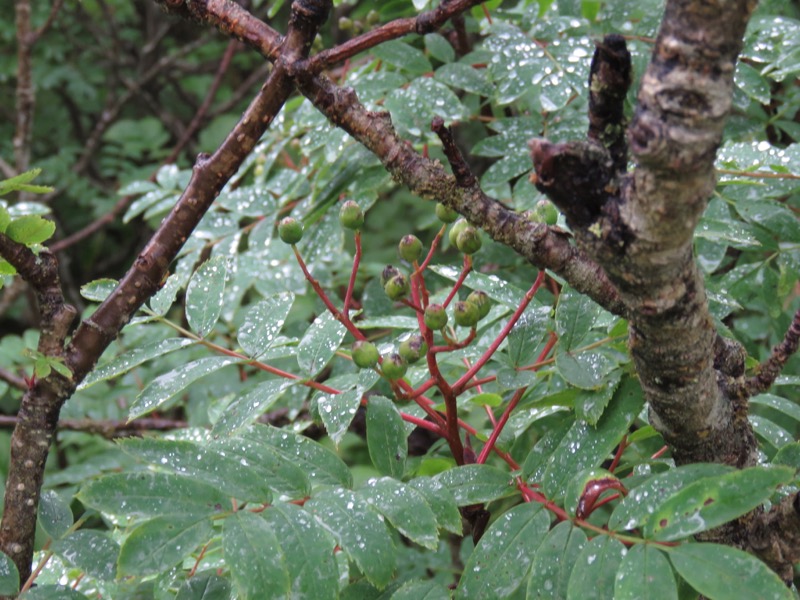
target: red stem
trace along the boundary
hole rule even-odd
[[[609,468],[609,472],[613,473],[617,467],[624,451],[628,447],[627,438],[627,433],[619,443],[617,451],[613,460]]]
[[[463,283],[466,277],[472,269],[472,261],[470,255],[464,255],[464,258],[462,270],[452,289],[443,305],[446,308],[455,296]]]
[[[355,244],[355,254],[351,273],[345,297],[343,312],[345,317],[349,320],[349,311],[351,303],[358,269],[362,255],[361,240],[361,234],[360,230],[356,230],[354,238]]]
[[[477,460],[477,464],[484,464],[487,459],[512,412],[516,407],[527,389],[527,386],[516,391],[506,407],[501,417],[483,448]]]

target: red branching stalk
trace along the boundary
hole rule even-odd
[[[345,297],[343,310],[345,318],[349,319],[349,312],[351,304],[358,270],[362,255],[361,236],[360,230],[355,232],[354,238],[355,248],[355,254],[352,268]]]
[[[446,308],[454,298],[467,276],[472,271],[472,260],[470,256],[465,254],[464,257],[462,270],[451,291],[442,305]]]

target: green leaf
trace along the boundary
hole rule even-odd
[[[571,522],[565,521],[551,529],[537,550],[531,566],[531,571],[527,589],[527,600],[552,600],[566,598],[569,579],[578,556],[587,542],[586,536],[580,528],[573,526]]]
[[[185,304],[186,316],[190,327],[201,337],[205,337],[211,332],[221,313],[223,304],[228,257],[220,255],[208,260],[200,266],[192,277],[187,287]]]
[[[678,600],[678,591],[677,586],[670,563],[662,553],[652,545],[639,544],[632,547],[624,557],[616,576],[614,595],[615,600]]]
[[[230,497],[207,484],[197,480],[167,473],[144,472],[110,474],[91,481],[82,488],[77,497],[81,502],[102,512],[117,516],[127,516],[140,519],[163,515],[202,514],[215,514],[227,509],[230,505]]]
[[[396,40],[392,40],[375,47],[371,50],[372,54],[386,63],[397,67],[414,75],[420,75],[432,71],[432,66],[422,51],[406,43]]]
[[[341,485],[347,487],[352,486],[352,476],[348,467],[334,452],[307,437],[287,430],[265,425],[256,425],[245,431],[242,437],[260,444],[265,444],[269,445],[304,471],[309,480],[317,484]]]
[[[89,600],[87,596],[75,590],[68,586],[60,585],[37,585],[37,587],[31,589],[20,596],[20,600]]]
[[[439,81],[451,87],[457,88],[476,95],[487,96],[491,95],[493,91],[492,85],[488,82],[484,73],[468,64],[460,63],[448,63],[441,66],[435,73],[434,77]]]
[[[382,474],[401,479],[405,470],[405,463],[408,453],[407,434],[403,419],[391,400],[382,396],[371,396],[368,401],[366,413],[367,441],[370,457],[377,470]]]
[[[733,468],[726,465],[710,463],[698,463],[686,465],[655,475],[629,491],[628,495],[617,506],[609,519],[608,526],[612,531],[631,530],[641,527],[662,504],[665,500],[694,482],[706,478],[713,477],[732,472]]]
[[[563,378],[573,386],[586,390],[594,390],[601,389],[607,385],[605,379],[614,368],[618,365],[603,353],[596,350],[577,353],[573,353],[559,342],[556,349],[556,367]]]
[[[288,568],[277,536],[264,519],[257,515],[247,511],[238,511],[225,519],[223,526],[222,543],[225,556],[225,562],[228,566],[237,592],[236,597],[244,599],[281,599],[289,597],[291,587]]]
[[[92,577],[105,581],[112,581],[116,578],[117,560],[121,547],[105,533],[94,530],[79,530],[53,543],[52,548],[53,552],[75,567],[83,571]]]
[[[440,482],[452,492],[458,506],[463,506],[488,502],[500,498],[515,494],[516,490],[512,476],[506,471],[491,466],[480,464],[472,464],[454,468],[437,475],[434,480]]]
[[[699,480],[687,486],[667,499],[650,517],[645,525],[645,534],[658,540],[667,541],[682,539],[725,523],[757,507],[770,497],[778,486],[791,482],[794,477],[794,469],[780,466],[765,467],[757,466]]]
[[[598,535],[584,546],[576,560],[568,583],[567,598],[614,598],[615,576],[626,550],[622,543],[606,535]]]
[[[669,549],[668,555],[676,571],[696,590],[711,600],[727,600],[731,598],[746,598],[754,600],[794,599],[793,593],[772,570],[754,556],[732,547],[708,543],[683,544]]]
[[[335,600],[338,594],[338,570],[334,554],[335,541],[328,535],[311,515],[302,509],[292,504],[276,504],[266,509],[262,514],[274,532],[282,547],[291,582],[291,593],[286,597],[295,598],[307,598],[317,600]]]
[[[0,552],[0,594],[7,595],[16,595],[19,590],[19,573],[13,560],[4,553]]]
[[[55,223],[38,215],[26,215],[13,219],[6,229],[5,234],[14,241],[29,246],[42,243],[51,237],[55,231]]]
[[[283,326],[294,301],[294,295],[290,292],[282,292],[262,301],[249,308],[245,316],[244,322],[238,331],[238,342],[248,356],[255,358],[272,346]]]
[[[391,595],[391,600],[451,600],[451,595],[448,589],[443,583],[429,580],[423,581],[409,581]]]
[[[559,446],[562,440],[574,423],[571,419],[565,418],[557,423],[553,428],[548,430],[536,443],[527,456],[522,466],[521,473],[523,478],[530,483],[538,484],[543,476],[548,463],[552,461],[551,456]]]
[[[615,371],[606,377],[599,389],[590,389],[592,390],[581,389],[577,394],[574,401],[575,410],[577,418],[581,419],[592,425],[596,425],[617,388],[619,384],[621,376],[621,371]]]
[[[260,383],[254,388],[247,392],[238,396],[226,407],[224,412],[214,426],[212,432],[215,436],[232,434],[253,421],[259,416],[267,411],[282,395],[287,388],[294,384],[293,380],[281,379],[272,379]]]
[[[5,233],[6,229],[8,225],[11,221],[11,217],[7,209],[0,203],[0,233]]]
[[[81,286],[80,291],[81,295],[88,300],[96,302],[103,302],[114,290],[118,284],[118,280],[107,278],[102,278],[88,283]]]
[[[329,313],[325,312],[316,318],[301,340],[297,349],[297,359],[300,366],[310,376],[316,375],[329,361],[339,347],[346,332],[346,328]]]
[[[457,535],[462,535],[462,519],[453,494],[445,487],[441,481],[425,476],[418,476],[407,483],[421,494],[434,513],[438,526]]]
[[[331,439],[338,446],[345,434],[361,403],[362,392],[358,389],[354,389],[334,395],[320,395],[318,401],[319,414]]]
[[[375,509],[361,496],[349,490],[338,489],[320,489],[313,499],[305,504],[304,508],[329,532],[351,560],[353,560],[369,581],[379,588],[383,588],[391,581],[395,568],[395,549],[383,519]]]
[[[438,535],[436,517],[422,494],[412,487],[387,477],[378,479],[370,479],[367,484],[358,491],[370,505],[386,517],[393,526],[404,535],[413,541],[434,551],[438,546]]]
[[[229,496],[245,501],[264,503],[271,501],[271,493],[266,476],[271,475],[270,470],[264,470],[261,464],[252,464],[245,459],[188,441],[147,438],[131,438],[120,442],[121,448],[127,453],[141,460],[205,482],[217,488]]]
[[[751,397],[749,403],[768,407],[778,411],[796,421],[800,422],[800,407],[796,403],[781,397],[771,394],[762,394]]]
[[[208,541],[214,533],[208,516],[186,515],[173,515],[166,517],[157,517],[141,524],[132,530],[121,547],[118,563],[119,577],[140,575],[142,576],[160,573],[174,566],[198,547]]]
[[[52,490],[46,490],[41,493],[38,509],[37,523],[45,532],[48,536],[54,540],[61,538],[67,532],[74,522],[72,510],[69,505],[59,494]]]
[[[441,35],[437,33],[431,33],[425,35],[424,39],[426,48],[431,56],[444,63],[451,63],[455,58],[455,52],[449,41]]]
[[[544,306],[529,306],[521,316],[508,336],[507,352],[512,364],[517,367],[531,364],[536,360],[540,342],[547,332],[547,325],[550,320],[551,307]]]
[[[640,412],[644,401],[638,380],[626,377],[595,428],[583,421],[576,421],[560,442],[557,448],[551,455],[542,479],[542,486],[549,498],[558,498],[563,496],[566,483],[580,471],[598,466],[604,461],[626,433]]]
[[[550,524],[550,515],[539,503],[527,503],[516,506],[497,519],[483,536],[467,562],[456,592],[457,597],[491,600],[508,597],[517,589],[528,574],[535,554],[546,535]]]
[[[566,350],[575,349],[585,337],[598,317],[602,309],[592,300],[587,296],[568,286],[560,295],[555,317],[556,321],[556,329],[559,336],[559,345]]]
[[[130,409],[129,420],[137,418],[154,410],[197,380],[236,362],[233,358],[212,356],[202,358],[192,362],[184,364],[169,372],[158,377],[145,387],[137,397]]]
[[[199,573],[184,582],[179,589],[174,600],[230,600],[231,596],[231,587],[229,579],[219,576],[212,572]]]
[[[513,309],[518,307],[525,294],[524,290],[495,275],[488,275],[471,271],[464,281],[465,286],[474,290],[482,290],[492,299]],[[429,269],[441,276],[454,282],[460,278],[461,270],[452,266],[436,265],[431,265]],[[530,306],[535,306],[537,301],[535,299]],[[532,310],[529,306],[528,310]]]
[[[185,338],[169,338],[163,340],[130,349],[114,359],[93,370],[85,379],[77,389],[81,390],[85,389],[99,382],[108,380],[123,374],[148,361],[193,344],[193,340]]]
[[[49,186],[33,185],[28,184],[41,173],[42,168],[34,168],[13,177],[0,181],[0,196],[4,196],[15,191],[19,191],[37,193],[48,193],[55,189]]]

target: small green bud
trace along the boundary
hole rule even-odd
[[[397,380],[402,378],[405,374],[409,365],[404,358],[399,354],[393,353],[386,356],[384,356],[381,368],[384,375],[391,380]]]
[[[367,15],[366,18],[367,23],[372,26],[376,25],[380,20],[380,16],[377,10],[370,10]]]
[[[391,265],[387,265],[383,270],[380,278],[381,286],[385,287],[386,283],[395,276],[400,274],[400,271],[395,267]]]
[[[345,16],[339,18],[338,22],[338,26],[341,31],[349,31],[353,30],[354,26],[353,20]]]
[[[353,361],[360,369],[371,368],[377,365],[379,358],[379,353],[376,346],[372,342],[358,340],[351,347]]]
[[[460,218],[453,224],[450,230],[449,235],[449,240],[451,245],[457,248],[457,238],[463,229],[469,226],[468,222],[464,219]]]
[[[400,344],[398,352],[409,364],[414,364],[427,354],[428,346],[424,339],[421,335],[413,335]]]
[[[415,235],[406,235],[401,240],[398,246],[399,255],[405,260],[411,263],[419,259],[422,254],[423,248],[422,242]]]
[[[558,217],[558,211],[554,204],[547,199],[543,199],[538,201],[533,210],[528,213],[528,217],[531,221],[544,223],[551,226],[556,224]]]
[[[479,319],[479,308],[472,303],[467,301],[459,301],[454,304],[454,317],[457,324],[463,327],[474,327],[477,323]]]
[[[448,224],[454,222],[458,217],[458,213],[454,210],[448,207],[441,203],[436,204],[435,212],[438,219],[444,223]]]
[[[424,310],[424,322],[427,327],[433,330],[440,330],[446,326],[448,320],[448,316],[444,307],[440,304],[431,304]]]
[[[301,222],[291,217],[285,217],[280,222],[278,226],[278,233],[281,240],[285,243],[293,245],[297,243],[302,239],[303,233],[303,227]]]
[[[468,295],[466,301],[472,303],[478,308],[479,314],[479,320],[487,316],[491,307],[491,300],[487,294],[483,291],[475,290]]]
[[[393,277],[385,284],[384,289],[385,292],[388,297],[393,300],[399,300],[408,294],[409,290],[409,285],[405,275],[399,274]]]
[[[465,226],[458,234],[456,240],[456,247],[465,254],[470,255],[476,253],[482,246],[482,242],[480,234],[477,229],[471,226]]]
[[[342,226],[348,229],[357,230],[363,226],[364,222],[364,215],[359,205],[355,201],[349,200],[340,205],[339,219]]]

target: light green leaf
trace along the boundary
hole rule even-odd
[[[202,358],[192,362],[184,364],[169,372],[160,376],[147,385],[137,397],[130,409],[129,420],[139,417],[157,408],[197,380],[236,362],[233,358],[212,356]]]
[[[559,345],[567,351],[577,347],[580,343],[584,339],[602,310],[596,303],[587,296],[578,292],[570,287],[566,287],[561,293],[556,310],[556,329],[559,336]]]
[[[215,436],[232,434],[250,423],[270,408],[281,396],[285,390],[293,384],[293,380],[281,379],[271,379],[261,383],[249,391],[240,395],[227,406],[223,414],[215,424],[212,431]]]
[[[68,502],[67,502],[56,492],[52,490],[46,490],[41,493],[38,509],[37,525],[41,527],[50,538],[56,540],[62,537],[74,523],[73,514]]]
[[[458,535],[462,535],[462,519],[453,495],[444,485],[441,481],[425,476],[418,476],[407,483],[418,491],[424,498],[427,504],[431,507],[439,527]]]
[[[606,535],[598,535],[584,546],[576,560],[568,583],[567,598],[614,598],[615,576],[626,550],[622,543]]]
[[[381,516],[363,497],[349,490],[339,488],[319,490],[311,501],[307,502],[304,507],[333,537],[350,559],[354,561],[370,582],[380,588],[385,587],[393,577],[396,562],[394,546]]]
[[[416,543],[433,550],[438,547],[438,535],[436,518],[433,512],[426,502],[424,496],[412,487],[387,477],[377,479],[370,479],[367,483],[359,492],[373,508],[384,515],[396,529]]]
[[[614,600],[678,600],[678,591],[677,586],[670,563],[662,553],[652,545],[639,544],[632,547],[624,557],[617,573],[614,590]]]
[[[794,469],[780,466],[765,467],[757,466],[699,480],[687,486],[667,499],[649,518],[645,525],[645,534],[658,540],[667,541],[682,539],[725,523],[747,512],[760,505],[772,495],[778,486],[791,482],[794,477]]]
[[[371,396],[368,401],[366,413],[367,441],[370,457],[377,470],[382,474],[399,479],[403,476],[408,449],[406,429],[402,418],[391,400],[382,396]]]
[[[495,275],[488,275],[472,271],[463,282],[465,286],[474,290],[482,290],[492,299],[513,309],[518,307],[525,294],[524,290]],[[431,265],[429,269],[441,276],[454,282],[460,278],[461,270],[451,266]],[[536,306],[536,299],[530,305]]]
[[[216,575],[213,571],[204,573],[198,573],[184,582],[179,589],[174,600],[230,600],[231,596],[231,586],[230,579]]]
[[[432,66],[422,51],[406,43],[396,40],[392,40],[375,47],[371,51],[375,56],[386,63],[397,67],[414,75],[420,75],[432,71]]]
[[[83,571],[92,577],[106,581],[112,581],[116,578],[117,560],[120,550],[120,546],[106,534],[99,531],[89,529],[76,531],[65,537],[54,542],[52,546],[53,552],[75,567]]]
[[[286,597],[293,598],[305,598],[317,600],[335,600],[338,595],[338,569],[334,554],[335,542],[316,520],[306,511],[292,504],[276,504],[266,509],[262,514],[280,542],[291,581],[291,593]]]
[[[289,597],[291,587],[288,568],[278,538],[263,518],[248,511],[237,511],[224,520],[222,540],[226,563],[230,569],[232,578],[237,591],[236,598],[257,600],[280,599]]]
[[[12,596],[17,594],[19,590],[19,573],[14,561],[4,553],[0,552],[0,594]]]
[[[566,598],[569,579],[578,556],[587,542],[586,536],[580,528],[573,526],[571,522],[565,521],[551,529],[537,550],[531,566],[531,571],[527,589],[527,600],[553,600]]]
[[[230,497],[207,484],[191,478],[166,473],[146,472],[109,474],[91,481],[84,485],[77,497],[83,503],[102,512],[117,516],[126,516],[138,519],[166,515],[208,515],[218,513],[230,507]]]
[[[210,539],[214,532],[210,521],[207,516],[187,515],[173,515],[166,517],[158,517],[143,523],[132,530],[121,547],[118,563],[119,576],[142,576],[160,573],[172,567]]]
[[[463,506],[487,502],[516,493],[513,478],[509,472],[491,466],[480,464],[470,464],[450,469],[436,476],[434,480],[442,483],[453,495],[458,506]]]
[[[362,393],[358,388],[334,395],[322,394],[318,399],[319,414],[331,439],[338,446],[345,434],[360,405]]]
[[[20,596],[20,600],[89,600],[88,597],[69,586],[59,585],[38,585]]]
[[[88,300],[96,302],[103,302],[114,290],[118,284],[118,280],[107,278],[102,278],[88,283],[81,286],[80,291],[82,296]]]
[[[402,587],[392,594],[391,600],[451,600],[451,594],[448,589],[443,583],[435,581],[426,580],[424,581],[410,581],[405,583]]]
[[[746,598],[754,600],[790,600],[794,598],[794,594],[771,569],[754,556],[732,547],[707,543],[683,544],[669,549],[668,555],[676,571],[696,590],[711,600],[728,600],[732,598]]]
[[[256,304],[248,309],[244,322],[238,331],[238,340],[245,352],[252,358],[256,358],[272,345],[280,332],[294,301],[294,295],[290,292],[284,292],[275,295]]]
[[[426,49],[427,49],[431,56],[444,63],[451,63],[455,58],[455,52],[449,41],[441,35],[437,33],[431,33],[424,36]],[[424,0],[424,3],[427,4],[428,0]]]
[[[301,368],[311,376],[316,375],[329,361],[339,347],[346,332],[346,328],[329,313],[325,312],[316,318],[301,340],[297,349],[297,360]]]
[[[212,258],[201,265],[192,277],[187,287],[185,304],[187,320],[191,328],[201,337],[207,336],[216,324],[222,309],[227,271],[227,257],[221,255]]]
[[[518,588],[527,575],[536,552],[546,535],[550,524],[550,514],[538,503],[525,503],[517,506],[506,512],[493,523],[470,556],[458,585],[456,596],[465,598],[493,600],[497,598],[507,598]]]
[[[55,231],[55,223],[38,215],[26,215],[13,219],[6,229],[5,234],[14,241],[30,246],[36,244],[40,244],[50,238]]]

